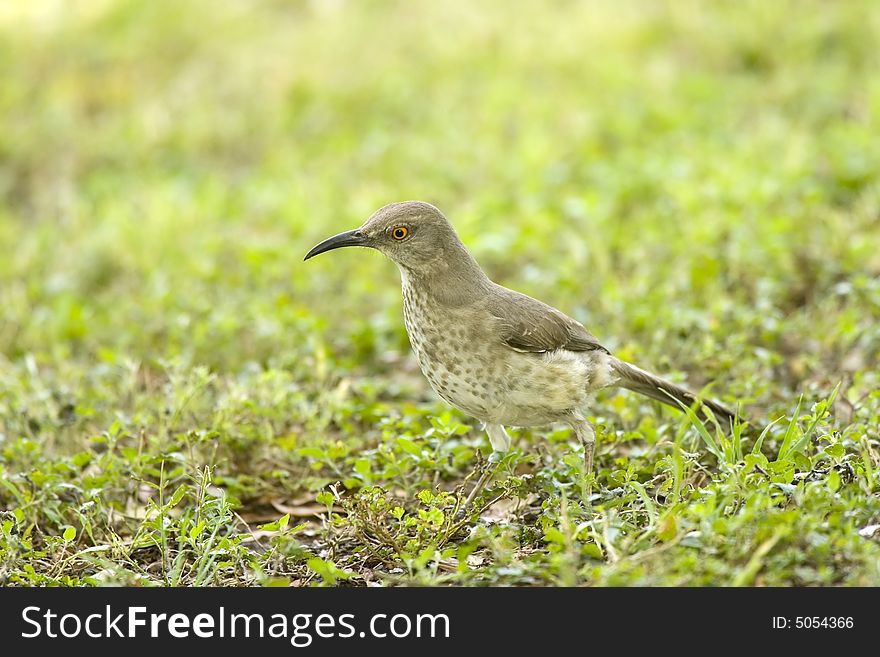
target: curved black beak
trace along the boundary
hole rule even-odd
[[[367,246],[366,240],[358,230],[353,230],[344,232],[329,238],[316,245],[305,255],[304,260],[307,260],[315,256],[328,251],[339,248],[353,246]]]

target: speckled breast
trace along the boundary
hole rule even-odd
[[[437,394],[444,400],[468,414],[483,420],[489,419],[490,409],[499,403],[500,386],[491,384],[494,376],[497,380],[499,366],[490,357],[482,327],[476,326],[465,321],[463,310],[440,308],[430,303],[419,290],[405,283],[403,290],[405,324],[411,345],[422,371]]]

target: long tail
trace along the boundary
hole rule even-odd
[[[610,362],[612,370],[619,376],[616,385],[638,393],[659,401],[681,410],[678,401],[688,407],[692,406],[699,400],[702,405],[710,409],[722,427],[728,430],[737,418],[736,413],[718,402],[699,398],[696,394],[678,385],[660,378],[631,364],[613,357]]]

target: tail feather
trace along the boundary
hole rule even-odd
[[[679,403],[687,407],[691,407],[698,401],[705,407],[710,409],[723,428],[729,428],[737,418],[737,414],[723,405],[713,400],[701,399],[694,393],[678,385],[660,378],[634,365],[612,357],[611,362],[612,369],[619,377],[616,385],[646,396],[681,410]]]

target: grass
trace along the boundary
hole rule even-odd
[[[880,248],[880,69],[877,52],[880,13],[873,2],[616,2],[488,3],[32,1],[0,8],[0,560],[0,583],[8,585],[792,585],[880,585]],[[379,205],[413,197],[440,205],[493,279],[556,305],[586,324],[616,355],[745,407],[752,424],[732,437],[629,393],[609,391],[586,411],[599,427],[596,481],[590,486],[569,429],[520,430],[476,512],[459,521],[454,515],[490,450],[481,428],[434,397],[408,353],[396,270],[375,253],[351,250],[301,263],[305,250],[329,234],[357,226]]]

